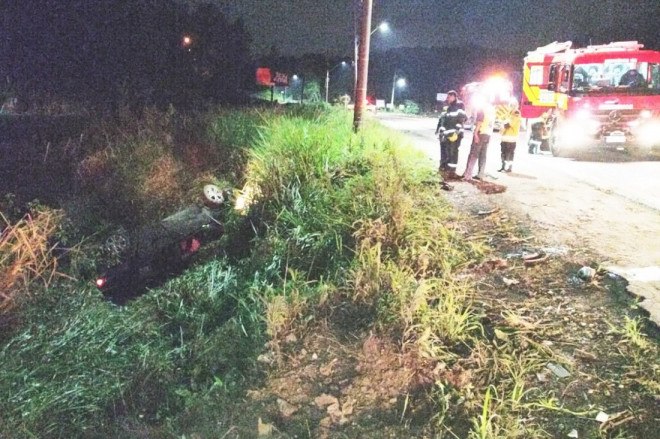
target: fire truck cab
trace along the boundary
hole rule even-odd
[[[548,122],[551,149],[554,155],[563,155],[591,147],[649,151],[660,146],[660,51],[645,50],[637,41],[617,42],[583,48],[572,48],[572,42],[556,42],[529,52],[524,62],[523,89],[521,112],[524,118],[534,119],[543,117]]]

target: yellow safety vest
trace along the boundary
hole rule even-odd
[[[482,110],[483,112],[484,118],[480,125],[479,134],[483,134],[492,135],[496,116],[495,114],[495,110],[492,106],[488,106]]]
[[[517,142],[520,130],[521,122],[522,118],[518,115],[511,113],[508,118],[503,121],[501,142]]]

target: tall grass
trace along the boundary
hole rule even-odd
[[[218,254],[122,309],[101,302],[98,295],[73,283],[50,285],[47,297],[24,311],[25,324],[2,350],[0,392],[10,396],[0,402],[4,415],[0,433],[20,431],[19,436],[43,434],[53,437],[86,436],[99,424],[107,436],[128,436],[124,424],[169,428],[173,434],[204,405],[220,406],[222,400],[258,378],[257,359],[267,341],[273,351],[290,334],[303,330],[320,312],[325,301],[341,297],[375,309],[374,329],[396,333],[406,342],[418,346],[420,354],[439,361],[454,345],[467,342],[479,330],[478,317],[471,305],[468,286],[454,281],[451,275],[480,255],[480,249],[464,243],[450,226],[453,218],[432,187],[424,185],[433,170],[422,164],[422,157],[401,145],[396,136],[369,121],[361,134],[353,134],[348,114],[319,107],[296,106],[282,110],[223,111],[206,117],[205,147],[215,150],[215,162],[202,173],[181,155],[172,132],[172,115],[154,116],[124,136],[112,138],[109,146],[87,159],[85,173],[99,198],[117,192],[113,206],[143,221],[160,216],[190,201],[187,193],[204,178],[253,187],[254,202],[248,219],[230,213],[231,224],[250,220],[256,234],[241,255],[228,260]],[[245,238],[238,227],[231,226],[223,242],[233,243]],[[238,166],[223,166],[222,159],[239,161]]]
[[[57,300],[53,307],[35,308],[30,315],[31,323],[1,349],[2,371],[0,378],[0,387],[5,395],[0,404],[5,424],[0,426],[0,432],[6,437],[74,437],[92,433],[95,426],[107,425],[108,418],[128,411],[156,416],[151,406],[139,407],[139,401],[154,401],[162,398],[166,405],[168,376],[173,372],[170,360],[171,350],[160,337],[158,324],[152,316],[145,314],[136,308],[122,312],[102,303],[88,291],[76,290]]]
[[[22,219],[12,224],[0,211],[0,313],[9,311],[22,299],[28,298],[31,294],[30,287],[37,282],[47,288],[55,278],[62,275],[58,270],[58,262],[53,253],[51,238],[58,229],[62,216],[62,212],[50,209],[42,209],[26,214]]]

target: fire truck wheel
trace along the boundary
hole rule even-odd
[[[550,146],[550,150],[553,156],[556,157],[566,157],[566,151],[558,145],[558,142],[553,138],[549,140]]]

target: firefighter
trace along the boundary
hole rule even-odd
[[[480,180],[484,180],[487,155],[487,149],[493,132],[495,120],[495,110],[492,105],[487,104],[477,112],[472,143],[463,179],[469,181],[473,179]],[[473,177],[472,174],[474,167],[478,163],[478,174]]]
[[[541,115],[540,119],[535,122],[531,125],[531,134],[528,143],[528,150],[529,154],[539,154],[540,151],[545,151],[549,150],[549,143],[551,126],[553,122],[553,109],[550,109]]]
[[[508,116],[503,122],[503,129],[501,135],[501,157],[502,165],[499,172],[512,172],[512,164],[520,130],[521,120],[521,114],[516,105],[511,111]]]
[[[446,104],[443,108],[438,122],[435,134],[439,135],[440,145],[440,172],[448,172],[450,176],[455,176],[458,157],[458,150],[463,137],[463,125],[467,117],[464,104],[458,98],[456,91],[451,90],[447,94]]]

